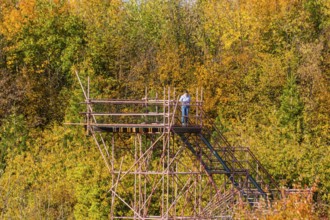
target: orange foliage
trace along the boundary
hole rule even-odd
[[[0,23],[0,29],[2,33],[3,34],[9,39],[10,39],[16,34],[20,31],[21,27],[26,23],[28,22],[36,16],[35,12],[36,0],[22,0],[16,5],[10,5],[3,9],[3,23]]]

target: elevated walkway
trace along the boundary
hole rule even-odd
[[[186,126],[181,126],[180,104],[177,100],[165,99],[167,100],[149,99],[146,98],[142,100],[106,100],[88,99],[83,103],[87,105],[87,111],[80,113],[86,116],[86,122],[87,130],[91,130],[99,132],[130,133],[161,133],[165,132],[180,133],[200,133],[202,129],[202,102],[197,100],[191,104],[189,113],[190,117],[189,119],[190,123]]]
[[[183,127],[179,125],[174,125],[169,127],[162,124],[153,123],[151,124],[130,124],[132,125],[126,124],[90,124],[90,125],[94,131],[103,132],[124,133],[161,133],[165,132],[169,130],[173,133],[179,134],[184,133],[201,133],[202,129],[202,127],[197,125],[193,126],[189,126]]]

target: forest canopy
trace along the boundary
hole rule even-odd
[[[142,97],[146,88],[156,91],[162,91],[163,87],[169,86],[181,91],[187,89],[192,92],[197,88],[204,88],[204,110],[234,146],[249,146],[278,183],[285,188],[317,186],[314,202],[329,208],[330,196],[330,6],[330,1],[326,0],[106,0],[2,0],[0,4],[0,196],[0,219],[18,215],[22,218],[66,218],[70,217],[99,219],[107,217],[109,209],[106,199],[108,177],[97,150],[81,129],[65,126],[63,122],[79,120],[80,101],[84,99],[73,71],[78,70],[83,79],[91,78],[92,97],[130,98]]]

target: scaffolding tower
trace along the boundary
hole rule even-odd
[[[232,219],[233,211],[241,205],[247,205],[251,207],[263,205],[267,206],[272,198],[279,197],[279,191],[274,180],[253,154],[248,147],[232,147],[219,130],[209,121],[204,117],[202,92],[197,90],[193,100],[190,105],[188,125],[182,126],[180,105],[177,94],[169,88],[163,90],[161,99],[157,93],[154,98],[146,96],[138,100],[100,99],[94,99],[90,97],[89,88],[89,78],[86,91],[83,85],[77,73],[76,73],[85,97],[86,112],[82,112],[86,120],[84,124],[89,135],[93,137],[111,177],[109,185],[110,219]]]

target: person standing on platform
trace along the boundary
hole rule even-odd
[[[181,102],[182,116],[181,121],[183,126],[187,126],[188,122],[188,116],[190,104],[191,98],[187,90],[185,90],[183,95],[180,97],[179,102]]]

